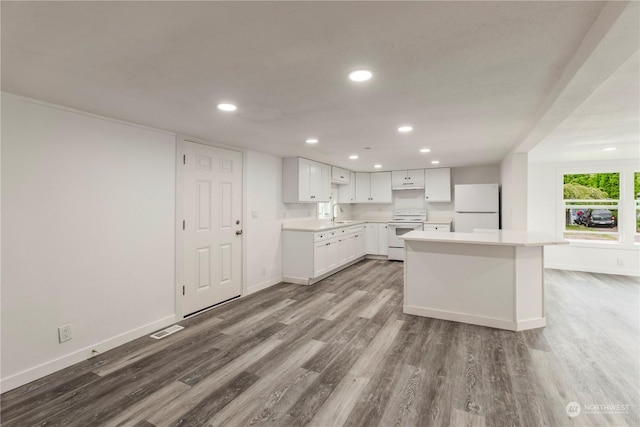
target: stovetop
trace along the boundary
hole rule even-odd
[[[396,209],[393,213],[393,217],[391,222],[416,223],[421,223],[426,221],[427,213],[426,209]]]

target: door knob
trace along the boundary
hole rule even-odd
[[[238,230],[234,233],[237,235],[242,235],[243,231],[244,230]]]

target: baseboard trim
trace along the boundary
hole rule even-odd
[[[608,274],[629,276],[636,277],[640,277],[640,272],[632,269],[623,269],[602,267],[598,267],[579,265],[572,265],[560,264],[546,263],[544,267],[546,269],[553,269],[594,273]]]
[[[304,285],[309,285],[309,279],[307,278],[291,277],[287,276],[283,276],[282,279],[283,282],[291,283],[295,284]]]
[[[546,325],[546,318],[537,318],[517,321],[517,331],[520,331],[545,327]]]
[[[247,289],[247,295],[266,289],[270,287],[283,281],[283,277],[278,277],[262,282]]]
[[[282,281],[284,282],[303,285],[311,285],[316,283],[328,277],[365,259],[365,256],[361,256],[335,269],[316,278],[305,278],[285,276],[282,277]]]
[[[126,332],[95,344],[81,349],[42,364],[7,377],[0,380],[0,392],[3,393],[21,386],[28,383],[88,359],[95,355],[94,350],[100,353],[102,353],[145,335],[150,334],[173,324],[177,322],[176,315],[171,315],[140,327]]]
[[[384,260],[388,260],[388,256],[386,255],[375,255],[369,254],[364,257],[367,259]]]
[[[464,323],[472,324],[500,329],[504,329],[513,331],[517,331],[519,325],[514,321],[460,313],[441,310],[430,309],[416,306],[404,305],[403,310],[404,313],[414,315]]]

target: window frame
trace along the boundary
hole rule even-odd
[[[640,205],[636,201],[634,193],[634,183],[635,173],[640,173],[640,168],[636,165],[623,164],[619,165],[585,165],[577,167],[560,167],[556,169],[558,186],[555,210],[557,215],[556,226],[556,234],[560,239],[564,239],[566,224],[565,216],[567,207],[564,198],[564,176],[575,174],[619,173],[619,184],[618,215],[616,219],[619,237],[617,241],[595,240],[568,240],[571,246],[601,248],[631,248],[640,249],[640,242],[634,242],[636,225],[635,221],[636,209],[640,209]],[[616,199],[604,199],[600,202],[607,202]]]
[[[318,202],[317,205],[317,218],[320,220],[327,219],[331,219],[332,215],[331,211],[333,208],[332,200],[328,202]],[[329,205],[329,209],[327,213],[323,208],[322,205]]]

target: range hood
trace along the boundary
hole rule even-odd
[[[404,183],[407,185],[396,185],[392,186],[392,190],[408,190],[423,189],[425,188],[424,183]]]

